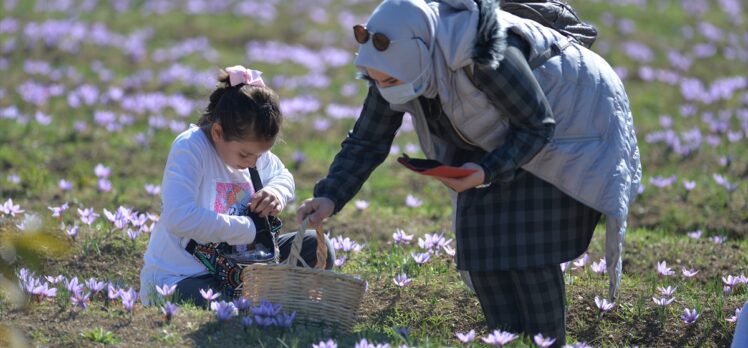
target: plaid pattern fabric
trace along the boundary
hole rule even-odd
[[[470,276],[487,321],[489,330],[500,329],[514,333],[521,333],[531,337],[539,333],[546,337],[556,338],[553,347],[561,347],[565,342],[565,291],[563,275],[558,264],[546,267],[521,270],[482,272],[470,272]]]
[[[468,190],[458,195],[456,232],[458,268],[462,270],[481,271],[538,267],[561,263],[580,255],[587,248],[600,214],[566,195],[550,184],[522,170],[520,166],[530,160],[550,139],[554,125],[550,109],[519,48],[510,45],[498,68],[476,65],[474,77],[480,89],[486,93],[502,114],[508,117],[512,126],[511,135],[501,147],[491,152],[459,150],[461,159],[481,163],[492,184],[485,188]],[[336,213],[355,195],[373,170],[387,157],[393,138],[402,121],[403,113],[392,110],[373,85],[369,90],[362,112],[353,129],[342,143],[342,147],[330,167],[328,175],[317,183],[314,190],[314,197],[328,197],[334,201]],[[428,117],[446,117],[441,110],[430,110]],[[448,140],[455,138],[444,134],[434,134]]]

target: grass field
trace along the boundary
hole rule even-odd
[[[295,174],[298,200],[282,213],[286,231],[295,230],[294,215],[297,203],[311,196],[313,185],[323,175],[360,110],[367,84],[353,78],[356,46],[349,29],[364,21],[378,2],[357,0],[223,1],[110,0],[22,1],[0,0],[0,250],[3,292],[0,298],[0,347],[22,340],[33,346],[220,346],[307,347],[332,339],[341,347],[365,346],[361,342],[426,347],[487,345],[479,338],[489,336],[478,301],[461,281],[449,253],[431,249],[431,260],[419,266],[410,254],[427,252],[416,240],[441,233],[452,240],[448,191],[439,182],[418,177],[395,162],[396,154],[420,155],[416,135],[407,119],[396,138],[391,157],[375,171],[352,202],[324,225],[332,237],[349,238],[363,246],[360,251],[337,251],[347,259],[337,271],[360,276],[369,283],[353,333],[318,330],[296,325],[286,329],[242,325],[242,314],[221,322],[215,312],[184,304],[168,323],[159,307],[124,306],[121,296],[109,302],[106,289],[91,296],[85,309],[75,305],[65,283],[93,278],[121,290],[139,289],[139,274],[149,231],[161,210],[157,188],[172,139],[197,119],[206,102],[219,68],[239,64],[263,71],[266,82],[279,93],[284,114],[283,140],[272,149]],[[593,49],[607,59],[624,80],[632,105],[642,157],[644,190],[632,207],[624,251],[623,278],[619,298],[610,312],[599,311],[594,298],[606,296],[608,277],[595,271],[603,254],[604,231],[599,225],[586,259],[566,265],[567,343],[584,342],[594,346],[680,347],[691,346],[722,347],[730,345],[737,310],[748,298],[748,184],[748,76],[748,26],[744,3],[737,0],[632,0],[612,2],[583,0],[571,2],[582,18],[596,25],[601,33]],[[18,295],[16,276],[27,268],[58,293],[47,298]],[[105,213],[124,210],[135,213],[121,229]],[[392,235],[399,229],[415,237],[409,245],[395,245]],[[475,330],[477,339],[463,344],[455,335]],[[682,318],[685,309],[697,311],[699,318],[689,325]],[[531,336],[514,341],[510,346],[534,346]],[[393,279],[404,273],[412,282],[399,287]],[[84,222],[88,208],[100,216],[91,223]],[[68,208],[56,217],[52,213],[66,203]],[[677,289],[672,295],[661,294],[669,286]]]

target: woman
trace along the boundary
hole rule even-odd
[[[606,215],[606,256],[611,282],[609,297],[616,296],[621,270],[620,256],[628,209],[638,187],[642,171],[628,100],[620,79],[603,59],[548,27],[498,10],[492,1],[457,0],[427,3],[423,0],[386,0],[375,9],[365,26],[356,26],[353,32],[360,45],[355,64],[371,85],[360,117],[332,163],[328,175],[316,184],[313,199],[306,200],[297,210],[297,220],[308,218],[313,225],[339,211],[355,194],[374,168],[385,160],[405,111],[412,115],[421,146],[427,157],[452,165],[475,169],[475,173],[460,179],[438,178],[451,189],[455,226],[458,270],[467,271],[490,327],[533,335],[538,333],[555,338],[558,345],[565,341],[564,281],[558,264],[578,257],[586,250],[601,215]]]

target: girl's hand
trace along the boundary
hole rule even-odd
[[[281,201],[272,190],[261,189],[254,194],[248,206],[249,211],[254,212],[263,217],[271,215],[276,216],[283,210],[283,206]]]
[[[457,192],[462,192],[480,185],[482,185],[485,179],[485,174],[482,167],[475,163],[469,162],[462,165],[461,168],[472,169],[477,169],[478,171],[474,173],[464,177],[460,178],[456,178],[434,177],[440,181],[451,189]]]
[[[300,225],[304,219],[308,217],[309,227],[316,228],[327,218],[331,216],[335,208],[335,204],[331,199],[323,197],[318,197],[314,198],[311,198],[304,201],[297,210],[296,221]]]

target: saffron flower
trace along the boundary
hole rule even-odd
[[[423,203],[423,201],[412,195],[408,194],[406,197],[405,202],[406,206],[411,208],[415,208],[420,207]]]
[[[94,170],[95,174],[98,178],[106,178],[110,176],[111,172],[110,168],[109,167],[105,167],[102,163],[98,163]]]
[[[22,213],[25,211],[20,209],[20,205],[16,205],[14,204],[12,199],[10,198],[2,205],[4,206],[0,207],[0,212],[2,212],[7,215],[10,215],[14,217],[18,214]]]
[[[62,214],[69,208],[69,206],[67,202],[62,205],[58,207],[48,207],[48,208],[52,213],[52,217],[62,218]]]
[[[560,264],[560,268],[562,273],[565,273],[571,263],[571,262],[568,261]]]
[[[592,348],[594,347],[589,345],[585,342],[576,342],[570,345],[565,345],[561,348]]]
[[[89,226],[91,226],[96,219],[100,215],[96,213],[95,213],[93,209],[94,208],[88,208],[81,210],[79,207],[77,210],[80,216],[81,221],[85,224]]]
[[[238,311],[241,312],[247,311],[251,308],[252,304],[248,299],[241,297],[239,298],[234,300],[233,302]]]
[[[541,334],[539,333],[534,336],[533,337],[534,343],[540,347],[549,347],[557,340],[549,337],[545,337]]]
[[[740,317],[742,310],[741,308],[737,308],[734,315],[726,319],[726,321],[734,323],[737,323]]]
[[[160,191],[161,189],[159,185],[147,184],[145,184],[144,188],[148,195],[155,196],[160,194]]]
[[[695,230],[697,231],[690,232],[689,231],[687,235],[691,238],[694,239],[700,239],[703,233],[701,230]]]
[[[394,232],[392,236],[396,245],[406,245],[410,243],[413,239],[413,237],[415,236],[406,234],[402,229],[396,229],[395,234]]]
[[[47,297],[52,298],[56,297],[57,293],[57,288],[49,288],[49,284],[50,283],[46,282],[45,283],[34,287],[34,288],[30,290],[30,293],[37,296],[41,299],[43,297]]]
[[[155,287],[157,291],[161,296],[166,297],[170,296],[175,292],[176,288],[176,284],[170,286],[167,284],[163,284],[161,287],[157,286]]]
[[[74,306],[79,307],[82,309],[86,309],[87,308],[87,304],[89,300],[90,293],[82,293],[82,291],[77,291],[79,292],[74,292],[70,299]]]
[[[341,250],[345,252],[349,252],[353,251],[357,252],[362,249],[362,245],[352,240],[348,237],[343,238],[342,236],[337,236],[331,240],[335,250]]]
[[[685,308],[684,312],[681,318],[683,320],[686,325],[691,325],[696,322],[700,314],[698,313],[697,313],[696,309],[690,310],[692,309]]]
[[[367,201],[363,200],[357,200],[356,199],[355,204],[356,209],[361,210],[363,210],[369,207],[369,203]]]
[[[602,312],[606,312],[610,310],[614,307],[615,303],[616,302],[608,302],[606,298],[600,299],[597,295],[594,300],[596,305],[601,311]]]
[[[411,255],[414,260],[417,264],[421,265],[429,261],[431,253],[430,255],[428,252],[424,253],[418,253],[418,254],[411,252]]]
[[[206,292],[203,288],[199,290],[203,298],[208,302],[212,301],[218,298],[221,294],[219,292],[213,293],[213,289],[209,288]]]
[[[576,260],[574,260],[572,264],[573,264],[572,270],[577,270],[575,269],[583,268],[586,264],[589,259],[589,255],[586,253]]]
[[[673,297],[667,298],[662,298],[652,297],[653,300],[658,306],[662,306],[663,307],[668,305],[674,301],[676,299]]]
[[[242,317],[242,325],[245,329],[253,325],[253,321],[251,317],[249,316],[244,316],[246,317]]]
[[[93,293],[97,293],[101,291],[105,288],[106,284],[105,282],[100,282],[98,281],[94,278],[89,278],[86,282],[86,287],[88,287]]]
[[[476,336],[475,330],[472,328],[469,332],[465,333],[456,332],[455,334],[459,341],[463,343],[469,343],[475,340]]]
[[[334,261],[334,265],[339,268],[344,266],[347,260],[346,256],[344,255]]]
[[[600,258],[599,262],[594,262],[592,263],[591,268],[595,273],[604,274],[606,273],[606,269],[607,265],[606,266],[606,261],[604,258]]]
[[[509,332],[505,332],[500,330],[495,330],[486,337],[481,337],[481,340],[487,344],[496,346],[501,347],[506,345],[519,337],[517,335]]]
[[[313,348],[337,348],[337,345],[335,341],[331,339],[326,340],[328,341],[321,341],[317,344],[313,344]]]
[[[683,268],[682,271],[683,276],[686,278],[690,278],[694,276],[698,273],[698,271],[694,269],[689,269]]]
[[[215,311],[217,319],[222,322],[225,321],[238,314],[238,310],[237,309],[232,302],[219,301],[213,301],[210,305],[211,310]]]
[[[58,186],[60,190],[64,191],[68,191],[72,189],[73,188],[73,184],[70,182],[64,179],[60,179],[58,183]]]
[[[120,291],[120,298],[122,301],[123,306],[126,311],[132,313],[136,301],[138,296],[134,289],[130,288],[126,291]]]
[[[660,276],[669,276],[674,274],[674,271],[671,270],[671,268],[667,267],[666,261],[662,261],[657,263],[657,271]]]
[[[678,287],[673,287],[669,286],[666,288],[662,287],[658,287],[657,290],[662,296],[668,297],[672,297],[672,296],[677,288]]]
[[[294,311],[290,313],[281,313],[277,315],[274,319],[274,321],[275,325],[281,328],[290,328],[296,316],[296,311]]]
[[[177,313],[179,309],[177,305],[173,304],[170,302],[166,302],[165,306],[160,307],[164,315],[165,319],[167,323],[170,323],[173,316]]]
[[[741,283],[741,281],[740,277],[735,277],[731,275],[726,276],[728,277],[722,277],[722,280],[725,285],[731,288],[733,288],[737,285]]]
[[[408,278],[406,274],[399,274],[393,279],[395,284],[400,287],[404,287],[408,285],[412,280],[413,279]]]

